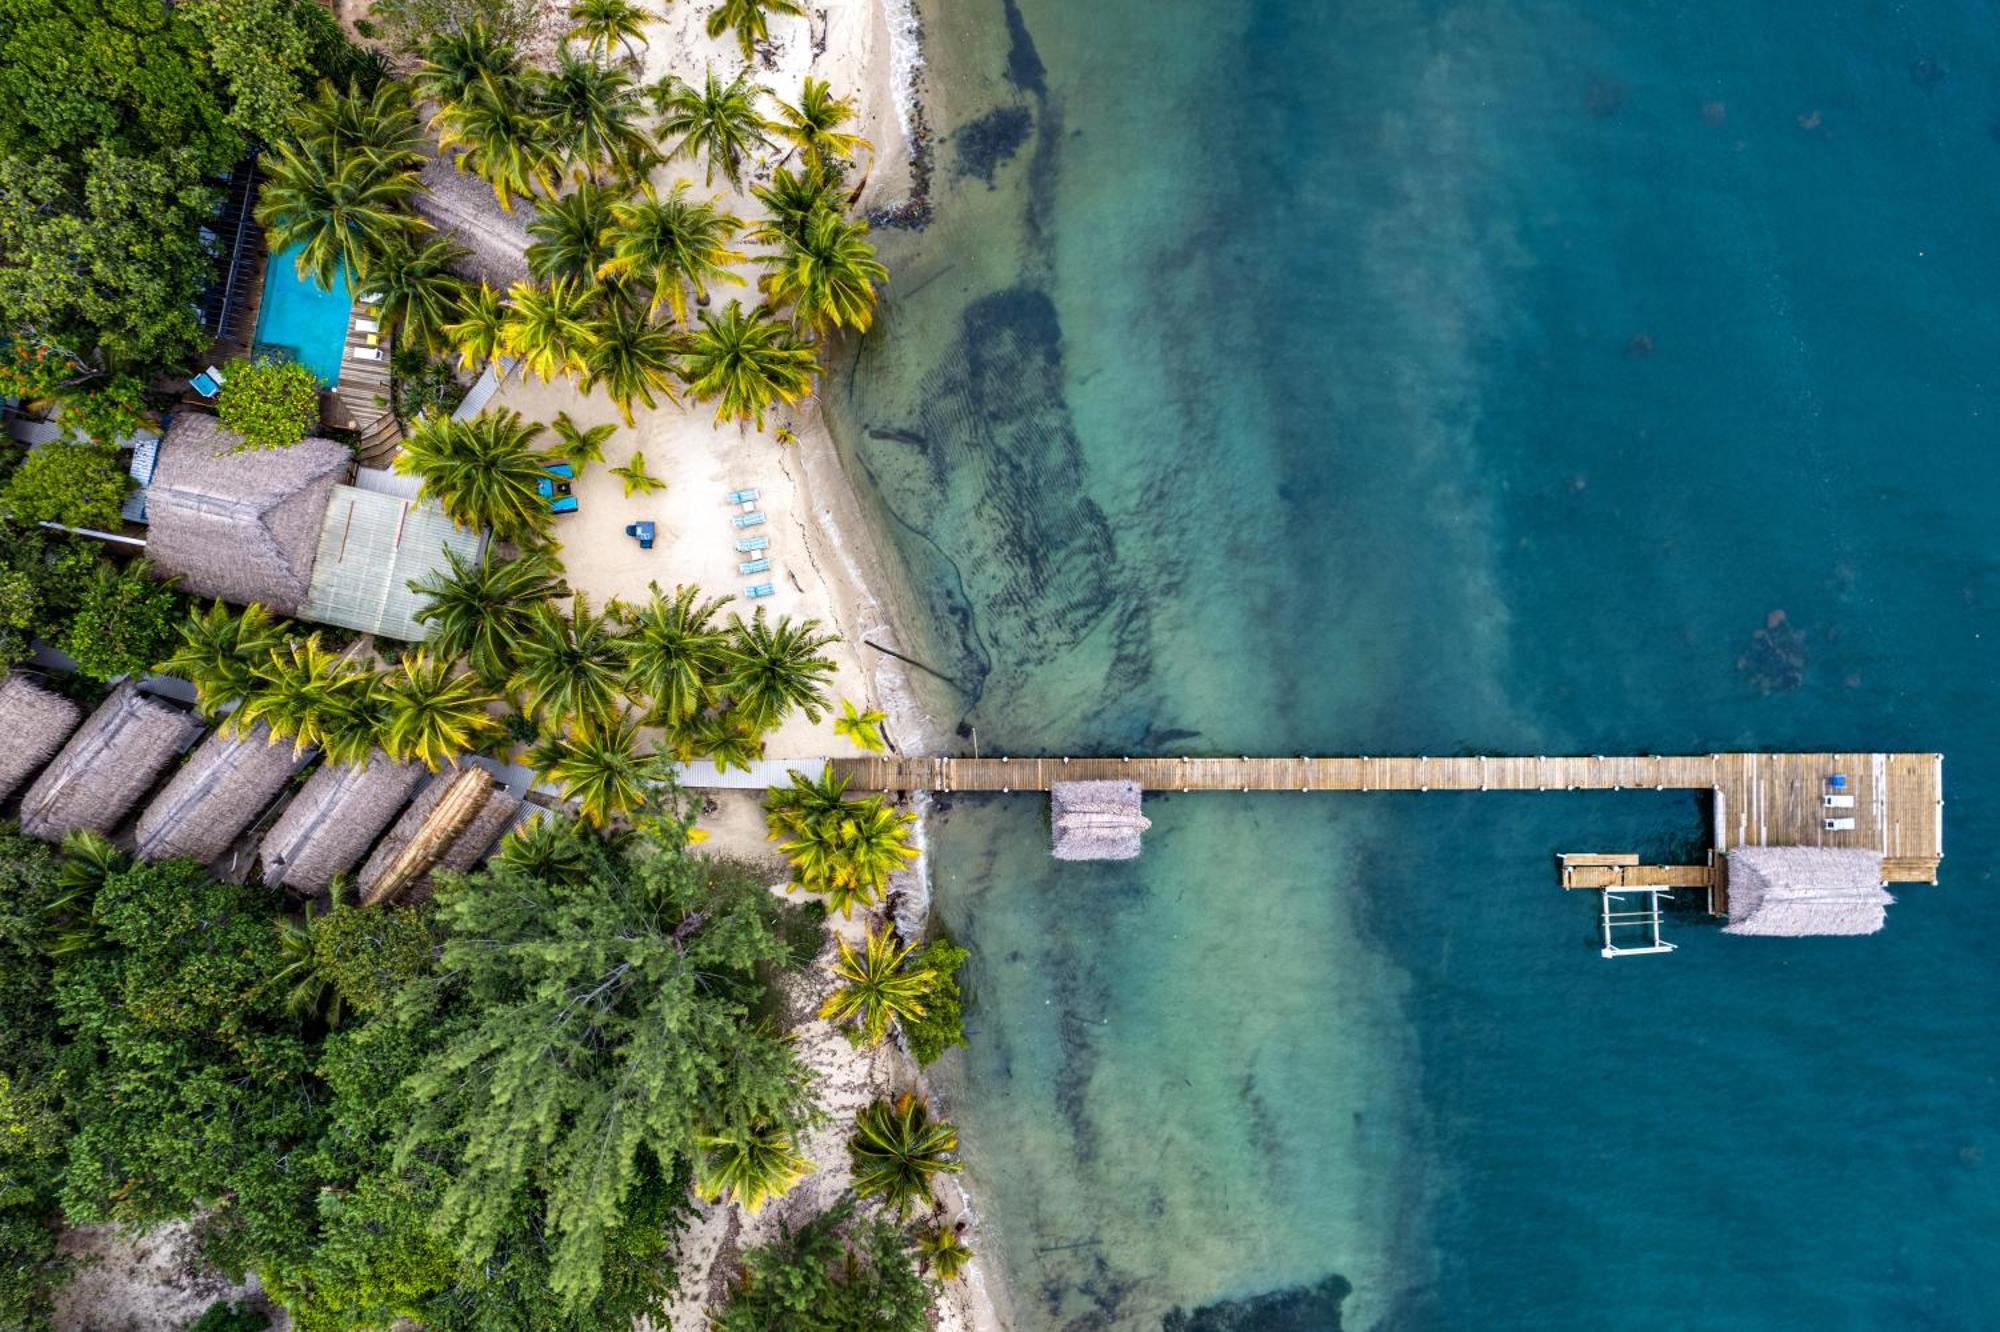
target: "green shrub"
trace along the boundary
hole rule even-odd
[[[955,974],[972,954],[945,935],[939,935],[917,952],[910,963],[913,968],[929,968],[934,974],[932,985],[924,1000],[926,1012],[922,1018],[904,1022],[904,1032],[913,1056],[925,1067],[942,1056],[947,1049],[967,1044],[962,1029],[962,998]]]
[[[299,442],[317,425],[320,415],[318,382],[310,370],[300,363],[267,358],[252,362],[240,360],[231,363],[225,374],[225,383],[217,399],[217,412],[222,424],[244,436],[245,448],[268,449],[289,447]]]
[[[185,600],[174,588],[151,577],[149,564],[141,559],[121,571],[107,562],[101,565],[77,605],[62,646],[84,674],[101,681],[142,673],[167,656],[179,642],[179,629],[186,616]]]
[[[52,522],[79,528],[114,529],[120,524],[120,508],[131,483],[121,451],[107,444],[52,442],[33,449],[8,480],[0,501],[9,514],[23,523]]]
[[[270,1327],[270,1318],[247,1303],[234,1304],[226,1300],[218,1300],[205,1311],[202,1316],[188,1327],[187,1332],[263,1332]]]
[[[135,377],[122,374],[109,380],[70,392],[63,397],[61,419],[66,438],[76,441],[92,441],[114,446],[146,424],[144,385]]]

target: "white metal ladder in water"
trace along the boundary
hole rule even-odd
[[[1666,888],[1622,888],[1602,890],[1601,895],[1601,956],[1608,958],[1625,956],[1667,953],[1675,950],[1675,945],[1664,941],[1661,936],[1660,894],[1673,890]],[[1622,945],[1616,939],[1628,936],[1637,931],[1645,943]],[[1628,905],[1623,898],[1643,898],[1643,905]]]

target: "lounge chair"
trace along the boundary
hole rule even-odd
[[[760,491],[756,488],[746,488],[730,492],[726,501],[732,504],[753,503],[760,498]]]
[[[652,549],[655,543],[656,527],[654,521],[641,521],[626,525],[625,533],[636,540],[642,550]]]
[[[350,357],[359,361],[382,362],[385,358],[384,353],[380,347],[356,346],[350,349]]]
[[[739,573],[743,575],[749,575],[767,572],[771,567],[771,560],[765,557],[739,563]]]
[[[187,382],[204,398],[214,398],[226,381],[223,372],[212,365]]]
[[[1836,792],[1844,791],[1847,786],[1847,776],[1843,773],[1833,773],[1827,777],[1826,784],[1829,789]]]
[[[382,298],[380,292],[365,292],[358,297],[358,303],[365,307],[375,308],[381,304]]]
[[[1823,819],[1823,829],[1830,832],[1853,831],[1857,825],[1857,820],[1852,817],[1836,817]]]
[[[737,514],[731,520],[734,527],[741,529],[758,526],[766,523],[766,514],[760,511]]]
[[[573,480],[575,475],[572,466],[565,461],[559,461],[547,465],[544,470],[553,476],[566,480]]]
[[[379,322],[372,318],[362,317],[355,320],[354,327],[356,332],[364,334],[376,334],[381,331]]]
[[[1823,807],[1830,810],[1835,809],[1853,809],[1855,805],[1855,797],[1850,794],[1828,794],[1823,797]]]
[[[564,495],[553,499],[550,505],[550,511],[555,514],[564,514],[576,512],[578,508],[578,501],[573,495]]]
[[[769,582],[764,582],[747,587],[744,595],[749,599],[760,599],[770,597],[775,594],[775,586]]]
[[[746,553],[768,549],[771,539],[767,536],[761,535],[753,537],[738,539],[735,543],[735,548],[740,552]]]

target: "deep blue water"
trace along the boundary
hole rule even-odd
[[[275,349],[309,367],[324,389],[338,384],[353,301],[344,272],[337,275],[332,290],[322,290],[315,282],[299,277],[295,265],[302,246],[295,246],[268,257],[256,333],[257,349]]]
[[[1159,3],[956,0],[927,31],[942,120],[936,223],[891,244],[891,304],[838,408],[918,586],[926,657],[960,682],[935,701],[992,752],[1698,752],[1736,747],[1941,750],[1948,800],[1941,884],[1905,890],[1878,937],[1807,942],[1728,938],[1693,914],[1669,923],[1674,955],[1605,962],[1593,950],[1594,904],[1556,890],[1556,849],[1677,850],[1702,845],[1703,809],[1679,795],[1187,796],[1154,801],[1146,857],[1135,866],[1059,867],[1046,859],[1044,812],[1024,798],[960,799],[934,829],[940,916],[975,947],[973,1046],[947,1077],[1021,1328],[1157,1327],[1169,1313],[1347,1278],[1347,1325],[1404,1328],[1973,1329],[2000,1326],[2000,1064],[1995,762],[2000,760],[2000,476],[1991,385],[2000,373],[2000,16],[1990,4]],[[1324,1301],[1282,1326],[1332,1326]]]

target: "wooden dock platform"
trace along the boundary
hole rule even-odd
[[[1118,780],[1138,782],[1147,791],[1327,792],[1616,791],[1695,790],[1711,793],[1713,846],[1718,853],[1742,845],[1813,846],[1878,849],[1888,882],[1935,883],[1942,847],[1942,757],[1927,753],[1824,752],[1820,753],[1728,753],[1682,756],[1262,757],[1012,757],[978,758],[876,756],[833,760],[833,768],[857,789],[885,791],[995,792],[1048,790],[1057,781]],[[1822,805],[1829,775],[1844,773],[1852,807],[1829,810]],[[1827,829],[1829,816],[1854,820],[1852,829]],[[1666,867],[1693,874],[1698,867]]]

